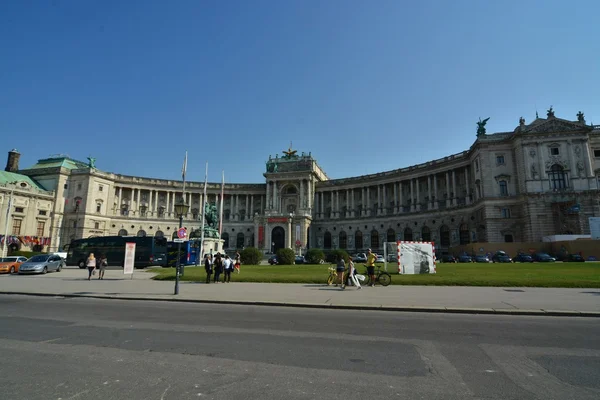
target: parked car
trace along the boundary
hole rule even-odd
[[[40,273],[44,274],[50,271],[60,272],[63,266],[64,261],[59,255],[49,254],[45,254],[41,255],[37,255],[32,257],[25,262],[20,265],[18,273],[21,274],[33,274]]]
[[[268,263],[271,265],[276,265],[277,263],[277,259],[276,255],[271,256],[268,260]]]
[[[486,255],[476,255],[475,258],[475,262],[478,263],[490,263],[490,260],[488,256]]]
[[[295,264],[305,264],[306,262],[306,258],[305,260],[304,256],[296,256],[295,259]]]
[[[384,257],[381,255],[377,255],[376,257],[376,261],[374,262],[379,263],[384,263],[385,261]]]
[[[531,263],[534,261],[532,256],[527,254],[519,254],[513,258],[513,261],[516,262],[524,263],[527,262]]]
[[[12,256],[8,257],[0,258],[0,273],[13,273],[18,272],[20,265],[26,261],[27,261],[27,258],[23,256]]]
[[[555,262],[556,260],[555,258],[551,256],[546,253],[535,253],[533,257],[534,261],[541,262]]]
[[[471,256],[467,255],[459,255],[458,258],[458,262],[461,263],[469,263],[473,262],[473,258]]]
[[[585,260],[581,255],[577,254],[571,254],[563,261],[574,262],[585,262]]]
[[[444,263],[456,263],[457,261],[455,257],[450,255],[443,255],[441,259],[441,262]]]
[[[398,261],[397,255],[388,255],[388,262],[390,262],[397,263]]]
[[[359,253],[353,256],[353,262],[365,262],[367,261],[367,257],[365,253]]]
[[[512,258],[506,253],[503,251],[497,251],[492,257],[492,262],[496,263],[509,263],[513,262]]]

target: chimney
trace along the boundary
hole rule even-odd
[[[19,164],[20,154],[17,149],[12,149],[12,150],[8,152],[8,158],[6,166],[5,171],[10,172],[17,172],[19,169]]]

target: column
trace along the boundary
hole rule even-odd
[[[366,192],[366,198],[367,206],[366,204],[367,210],[367,216],[371,216],[372,210],[371,211],[370,196],[370,192],[369,187],[367,187],[365,188]]]
[[[340,206],[340,201],[339,190],[336,190],[336,218],[339,218],[340,216],[341,209]]]
[[[305,195],[304,190],[304,181],[302,178],[299,183],[300,183],[300,196],[298,208],[300,209],[304,209],[305,208],[305,204],[304,195]]]
[[[319,206],[320,210],[319,214],[321,219],[325,218],[324,217],[324,192],[320,192]]]
[[[252,207],[249,207],[251,202],[250,199],[253,196],[246,194],[245,211],[245,220],[252,219],[253,214]]]
[[[365,216],[366,214],[365,194],[365,188],[361,188],[361,216]]]
[[[416,194],[415,198],[416,204],[416,210],[419,211],[421,210],[420,197],[419,178],[415,178],[415,190]]]
[[[375,187],[377,187],[377,210],[376,215],[381,215],[382,210],[382,206],[381,202],[382,198],[381,193],[381,185],[379,184]]]
[[[134,216],[137,210],[136,191],[135,187],[134,189],[133,187],[131,190],[132,197],[131,195],[131,211]]]
[[[355,197],[355,190],[354,188],[350,190],[351,196],[351,217],[355,217],[356,216]]]
[[[149,190],[149,195],[148,212],[149,216],[154,216],[153,211],[153,190]]]
[[[270,209],[271,190],[270,186],[271,186],[270,182],[267,182],[266,189],[266,208],[269,209]]]
[[[264,206],[265,200],[265,196],[263,195],[261,195],[260,200],[260,211],[264,216],[264,210],[265,210]]]
[[[118,201],[117,206],[116,215],[120,215],[120,213],[122,202],[122,187],[119,187],[118,190]]]
[[[434,191],[434,209],[438,209],[439,207],[438,189],[437,180],[437,175],[435,174],[433,175]]]
[[[446,207],[449,207],[451,199],[450,198],[450,180],[449,173],[447,170],[445,174],[446,176],[446,191],[447,195],[446,200]]]
[[[171,214],[171,203],[170,201],[171,197],[171,193],[173,192],[167,191],[166,194],[166,212],[167,216],[170,216]]]
[[[452,178],[453,194],[452,205],[456,206],[457,204],[457,198],[456,179],[456,171],[454,168],[452,171]]]
[[[413,184],[414,178],[411,178],[410,181],[410,209],[411,211],[415,211],[415,206],[414,187],[414,182]]]
[[[280,211],[279,208],[278,198],[277,181],[274,181],[273,184],[273,208],[278,212]]]
[[[346,192],[346,197],[345,201],[346,207],[345,218],[349,218],[351,215],[352,209],[350,197],[350,189],[347,189]]]
[[[465,166],[465,182],[467,195],[466,196],[466,204],[471,204],[470,195],[469,176],[468,168],[469,167]]]
[[[545,154],[543,146],[541,142],[537,142],[537,150],[539,157],[539,172],[540,178],[544,183],[546,180],[546,175],[545,158],[544,156]],[[481,195],[482,195],[483,198],[483,192]]]
[[[307,208],[309,209],[309,213],[312,208],[313,206],[313,198],[312,181],[313,180],[309,179],[307,181]]]
[[[394,182],[393,185],[393,194],[394,210],[394,214],[398,214],[398,182]]]
[[[428,199],[429,199],[428,204],[428,208],[430,211],[433,207],[433,204],[431,188],[431,175],[428,175],[427,180]]]
[[[387,213],[387,203],[386,184],[383,184],[382,187],[382,206],[383,204],[382,211],[385,216]]]
[[[398,209],[399,213],[402,213],[404,211],[403,198],[403,185],[401,180],[399,183],[398,181],[398,196],[399,194],[398,201]]]
[[[288,218],[288,227],[286,235],[286,247],[288,248],[292,248],[292,218]]]
[[[582,147],[581,156],[584,160],[584,164],[586,167],[585,177],[591,177],[595,174],[594,173],[591,162],[591,158],[593,157],[593,153],[590,150],[589,143],[587,140],[581,143]],[[595,188],[597,184],[597,182],[596,185],[591,186],[591,188]],[[588,186],[586,185],[586,188],[590,187]]]
[[[238,221],[240,220],[240,217],[239,194],[236,194],[235,197],[235,208],[236,216],[235,220]],[[233,199],[233,194],[232,197]]]

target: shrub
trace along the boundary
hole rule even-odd
[[[325,260],[325,256],[324,252],[320,249],[316,248],[312,248],[307,251],[306,255],[306,259],[309,264],[319,264],[320,262]]]
[[[280,265],[293,265],[295,261],[295,254],[293,250],[288,248],[282,248],[277,251],[276,257],[277,255],[277,263]]]
[[[248,247],[240,252],[240,256],[242,264],[251,265],[258,265],[262,259],[263,255],[261,251],[254,247]]]
[[[9,251],[8,254],[10,256],[21,256],[29,258],[35,255],[42,254],[47,254],[42,252],[24,251],[15,251],[13,252]]]
[[[343,257],[345,261],[349,258],[349,257],[348,253],[344,250],[340,249],[337,249],[330,252],[329,251],[326,257],[326,261],[330,263],[337,263],[338,258],[339,256]]]

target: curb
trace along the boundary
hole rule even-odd
[[[122,296],[64,293],[38,293],[20,292],[0,291],[1,295],[14,295],[48,297],[81,298],[87,298],[111,300],[146,301],[155,301],[189,303],[210,304],[245,305],[300,308],[338,309],[353,310],[365,310],[395,312],[434,313],[471,314],[503,315],[518,316],[545,316],[568,317],[587,317],[600,318],[600,312],[588,311],[554,310],[535,309],[531,310],[519,309],[470,308],[450,307],[391,306],[373,305],[324,304],[283,302],[251,301],[242,301],[199,299],[165,298],[157,298]]]

